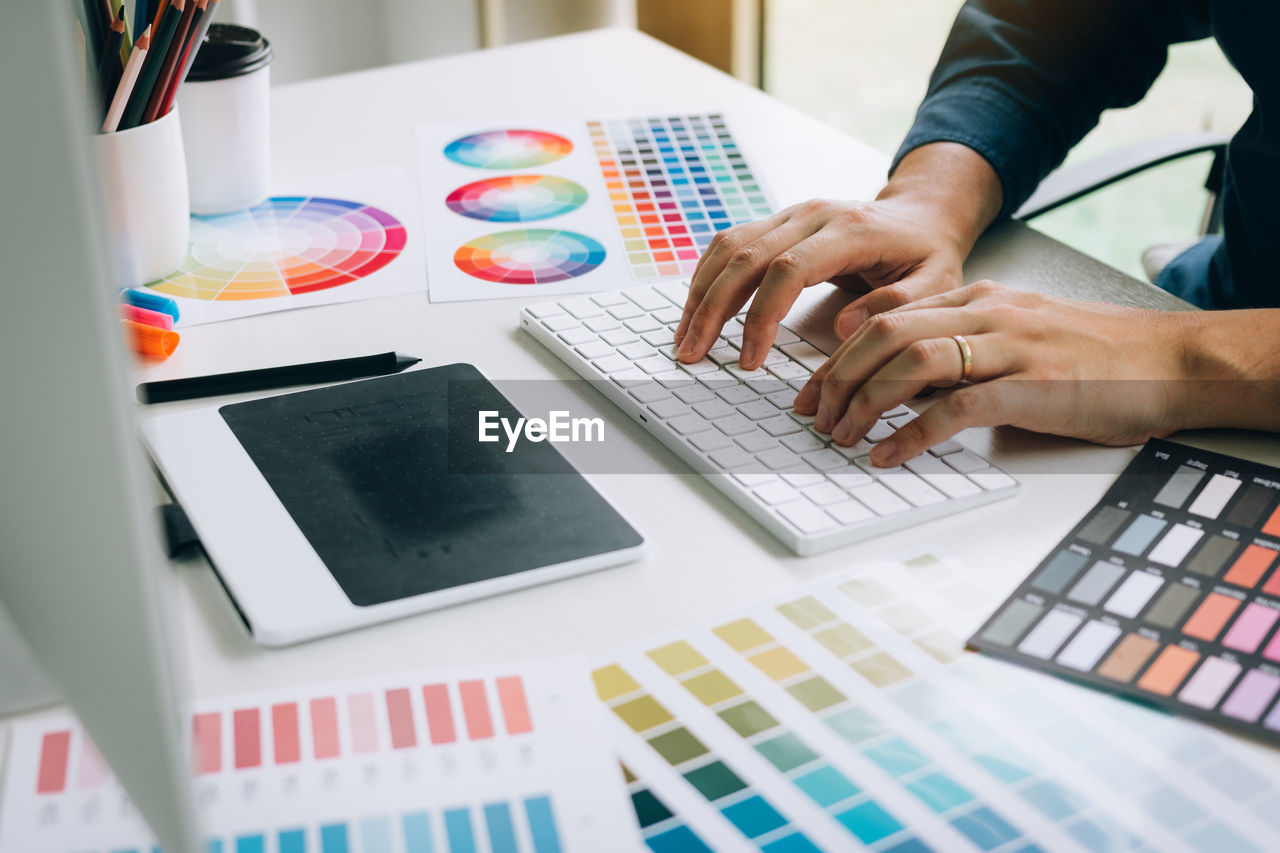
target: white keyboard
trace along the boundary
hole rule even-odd
[[[521,326],[597,388],[798,554],[808,554],[897,530],[1015,494],[1019,484],[978,454],[951,440],[894,469],[873,468],[867,457],[873,445],[916,416],[905,406],[885,413],[862,442],[845,449],[812,428],[813,418],[796,413],[792,407],[795,394],[828,356],[783,324],[763,368],[744,372],[737,363],[744,314],[726,324],[717,346],[699,363],[687,365],[676,362],[674,336],[688,290],[686,283],[670,282],[529,305],[521,312]]]

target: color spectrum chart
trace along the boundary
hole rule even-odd
[[[165,294],[203,300],[253,300],[295,295],[340,286],[372,274],[398,257],[406,242],[406,229],[393,215],[369,205],[334,198],[274,197],[249,210],[216,216],[192,216],[189,256],[179,270],[148,287]]]
[[[466,851],[557,853],[574,850],[629,849],[637,843],[616,763],[602,739],[598,722],[573,710],[597,711],[579,667],[545,664],[500,671],[405,675],[204,704],[190,716],[191,760],[195,798],[210,853],[460,853]],[[150,853],[149,834],[91,742],[72,718],[15,727],[0,823],[0,851],[108,850]]]
[[[651,643],[605,662],[594,673],[598,693],[613,712],[614,734],[629,775],[632,800],[650,849],[658,853],[709,849],[842,850],[862,846],[881,851],[1102,849],[1251,850],[1276,831],[1277,792],[1227,739],[1152,712],[963,653],[958,627],[973,618],[954,609],[986,599],[956,569],[930,555],[907,563],[879,565],[849,578],[816,585],[779,602]],[[1260,788],[1239,792],[1220,768]],[[1091,731],[1085,720],[1109,724],[1107,736]]]
[[[1155,439],[1147,444],[1091,513],[1054,550],[971,642],[981,650],[1154,702],[1174,712],[1199,718],[1280,743],[1280,608],[1280,470]]]
[[[566,156],[573,148],[573,144],[563,136],[539,130],[507,129],[478,132],[454,140],[444,147],[444,154],[449,160],[464,166],[485,169],[520,169],[552,163]]]
[[[698,259],[717,231],[771,215],[772,211],[765,194],[720,114],[588,121],[591,140],[633,275],[637,280],[692,274]]]
[[[496,222],[515,222],[540,220],[566,213],[582,205],[587,200],[587,191],[579,184],[565,178],[541,175],[521,174],[484,179],[460,187],[447,197],[446,203],[455,213],[475,219]]]
[[[596,240],[581,234],[553,229],[528,229],[506,231],[479,237],[465,244],[455,253],[454,262],[458,268],[479,279],[508,284],[534,284],[560,282],[597,268],[605,257],[605,250]]]

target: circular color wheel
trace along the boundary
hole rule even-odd
[[[169,295],[204,300],[247,300],[290,296],[326,289],[354,282],[379,270],[401,253],[407,241],[404,224],[383,210],[357,202],[319,197],[273,197],[252,209],[219,216],[192,216],[188,257],[179,270],[147,287]]]
[[[592,238],[573,232],[550,229],[527,229],[506,231],[479,237],[463,245],[455,252],[454,261],[459,269],[472,276],[486,281],[510,284],[542,284],[562,281],[590,272],[602,263],[606,254],[603,246]]]
[[[453,141],[444,148],[444,155],[449,159],[466,166],[490,169],[516,169],[542,165],[562,158],[572,150],[572,143],[562,136],[538,130],[511,129],[489,131],[469,135]]]
[[[582,205],[587,200],[587,191],[580,184],[562,177],[526,174],[488,178],[468,184],[453,191],[446,199],[447,206],[456,213],[475,219],[496,222],[514,222],[540,220],[566,213]]]

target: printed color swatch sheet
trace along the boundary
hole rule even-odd
[[[602,662],[594,672],[597,691],[609,709],[631,796],[649,848],[655,852],[757,849],[774,853],[867,847],[880,851],[1167,849],[1171,850],[1264,850],[1280,829],[1280,789],[1242,747],[1217,732],[962,651],[962,637],[995,602],[965,566],[923,554],[904,563],[873,566],[846,579],[818,584],[786,599],[654,641]]]
[[[1227,726],[1280,744],[1280,588],[1280,470],[1162,440],[1149,442],[1095,507],[970,642],[981,650],[1161,705],[1168,710]]]
[[[537,121],[518,126],[419,125],[418,138],[429,249],[429,290],[433,301],[549,295],[620,288],[637,281],[692,275],[698,259],[718,231],[771,214],[773,208],[723,115],[707,114],[576,121]]]
[[[193,786],[207,853],[459,853],[465,851],[556,853],[639,848],[635,826],[622,792],[622,778],[596,718],[597,707],[580,664],[545,663],[500,669],[405,674],[201,703],[189,720]],[[149,831],[85,733],[69,714],[56,720],[14,726],[0,812],[0,852],[97,851],[152,853]]]

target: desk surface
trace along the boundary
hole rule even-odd
[[[593,655],[788,591],[816,577],[927,544],[936,545],[1010,590],[1098,498],[1135,452],[1006,430],[973,430],[963,439],[1021,478],[1024,491],[1010,500],[816,557],[796,558],[602,398],[584,396],[574,401],[575,415],[605,417],[632,450],[658,459],[660,474],[589,477],[651,540],[646,558],[620,568],[280,650],[264,650],[251,643],[203,558],[177,562],[164,590],[189,661],[191,692],[204,696],[396,670],[586,653]],[[426,120],[463,121],[565,113],[583,117],[723,109],[780,206],[815,197],[869,198],[881,186],[887,161],[885,155],[643,35],[627,30],[606,30],[282,87],[273,94],[273,169],[280,180],[383,165],[400,167],[416,182],[413,125]],[[571,371],[516,327],[522,299],[433,305],[421,294],[266,315],[184,330],[184,343],[170,361],[141,370],[139,379],[152,380],[393,350],[419,355],[429,364],[468,360],[494,380],[573,378]],[[1019,224],[1007,224],[986,238],[968,266],[969,278],[990,277],[1030,289],[1153,307],[1184,308],[1174,297],[1103,266]],[[1202,432],[1180,440],[1274,464],[1280,463],[1280,442],[1262,435]],[[795,309],[822,323],[833,307],[819,286]],[[310,118],[342,103],[346,121],[316,132]],[[147,415],[208,404],[196,401],[148,408]],[[575,95],[571,103],[555,96],[570,81]]]

